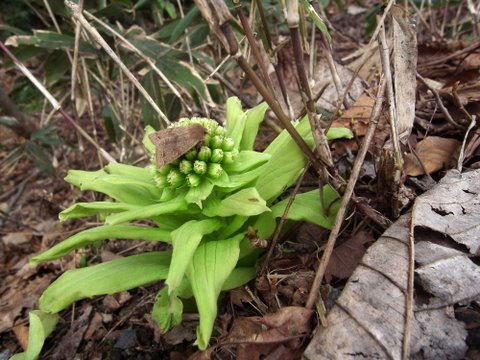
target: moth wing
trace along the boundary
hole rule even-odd
[[[165,129],[150,135],[150,139],[156,148],[156,158],[157,166],[161,167],[177,159],[197,145],[202,141],[206,130],[200,124],[193,124],[188,126]]]

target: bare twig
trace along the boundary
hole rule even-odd
[[[266,67],[263,61],[255,39],[253,32],[247,19],[243,11],[242,7],[242,3],[238,0],[233,0],[237,13],[242,25],[253,55],[258,66],[261,74],[266,83],[267,87],[273,92],[273,85],[270,78]]]
[[[338,211],[318,268],[307,300],[306,307],[313,310],[319,295],[319,290],[337,238],[347,210],[348,205],[353,194],[354,188],[357,180],[368,149],[376,128],[380,115],[384,98],[385,84],[385,79],[382,78],[379,85],[376,102],[371,114],[368,128],[362,144],[352,169],[351,174],[341,201],[340,207]]]
[[[287,215],[294,200],[302,184],[304,178],[307,172],[310,167],[310,163],[308,162],[305,167],[300,177],[297,182],[293,191],[290,195],[286,206],[284,212],[277,225],[271,242],[264,262],[260,272],[262,275],[265,271],[272,254],[278,242],[279,237],[284,224],[287,218]],[[322,191],[322,189],[319,190]]]
[[[382,63],[383,72],[385,77],[389,115],[390,131],[393,148],[395,163],[395,168],[397,171],[401,171],[403,167],[403,158],[401,152],[398,130],[398,121],[394,90],[390,61],[390,54],[385,33],[385,29],[383,26],[379,34],[379,42],[381,47],[380,52]]]
[[[438,92],[434,88],[430,86],[426,80],[421,75],[417,73],[416,76],[432,93],[434,95],[437,104],[444,115],[446,120],[457,129],[463,129],[463,126],[460,125],[453,119],[448,110],[444,105],[442,101]]]
[[[409,359],[410,349],[410,345],[412,326],[413,319],[414,283],[414,271],[415,265],[414,263],[415,257],[414,238],[415,240],[414,232],[415,224],[413,220],[413,215],[415,212],[416,202],[413,208],[412,214],[410,218],[410,232],[408,242],[408,272],[407,287],[405,297],[405,307],[404,328],[404,332],[402,344],[402,360],[406,360]]]
[[[461,172],[463,167],[465,144],[466,146],[467,139],[470,132],[476,124],[476,116],[472,114],[472,118],[470,123],[465,133],[460,152],[457,164],[457,169],[460,173]]]
[[[290,31],[294,57],[300,86],[300,93],[305,104],[313,136],[315,141],[317,153],[329,169],[333,168],[333,161],[325,134],[321,128],[313,100],[313,96],[311,90],[308,80],[304,64],[303,50],[298,25],[299,25],[298,0],[286,0],[287,10],[287,23]]]
[[[477,49],[480,48],[480,41],[477,41],[471,45],[461,50],[454,52],[454,53],[439,59],[436,59],[426,63],[421,64],[421,68],[426,69],[427,69],[435,65],[443,64],[464,54],[468,54],[473,52]]]

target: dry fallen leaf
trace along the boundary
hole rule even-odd
[[[352,274],[360,261],[366,250],[365,244],[374,241],[372,234],[364,231],[360,231],[343,243],[334,249],[331,257],[326,269],[325,276],[327,282],[330,282],[333,276],[334,276],[340,279],[346,279]]]
[[[366,132],[371,114],[375,101],[369,96],[365,93],[363,93],[348,110],[346,110],[344,114],[332,124],[332,127],[345,127],[352,129],[356,135],[359,136],[364,136]],[[354,125],[353,130],[352,128],[352,124]]]
[[[384,233],[368,250],[327,317],[329,326],[319,329],[304,353],[304,359],[325,359],[348,358],[357,354],[361,358],[402,359],[402,349],[405,333],[405,311],[409,262],[408,246],[413,227],[415,240],[416,286],[413,320],[408,358],[417,359],[464,359],[467,349],[467,331],[463,322],[456,319],[454,311],[458,304],[467,304],[480,298],[480,266],[469,258],[473,255],[478,255],[480,251],[479,219],[480,215],[480,170],[462,174],[452,171],[431,190],[417,198],[412,213],[405,214]]]
[[[428,136],[416,144],[416,154],[429,174],[435,172],[444,168],[454,159],[456,151],[459,149],[460,142],[454,139],[445,138],[433,136]],[[404,169],[406,174],[410,176],[417,176],[425,174],[425,171],[414,154],[407,154],[405,157],[405,165]]]
[[[303,307],[295,307],[291,306],[282,308],[277,312],[260,317],[238,318],[235,320],[230,333],[223,343],[227,344],[237,344],[237,359],[253,360],[266,358],[277,359],[289,359],[298,348],[302,341],[303,337],[311,333],[312,316],[313,312]]]

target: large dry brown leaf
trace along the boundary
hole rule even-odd
[[[334,249],[326,270],[325,275],[327,282],[330,282],[333,276],[334,276],[340,279],[346,279],[351,275],[359,263],[366,250],[366,244],[374,240],[370,232],[360,231],[343,243]]]
[[[454,139],[445,138],[433,136],[430,136],[417,143],[415,151],[417,156],[413,154],[407,154],[405,157],[405,173],[410,176],[417,176],[425,174],[425,172],[419,161],[419,159],[429,174],[442,169],[451,162],[454,157],[456,152],[459,148],[460,142]]]
[[[395,223],[369,248],[360,265],[351,277],[328,317],[329,326],[319,329],[303,356],[307,359],[341,359],[346,358],[401,359],[405,330],[405,310],[408,274],[408,241],[413,226],[417,251],[414,258],[418,266],[415,272],[419,292],[414,293],[416,302],[412,327],[409,359],[463,359],[468,348],[465,342],[467,335],[464,324],[453,316],[453,305],[480,299],[480,267],[468,258],[474,254],[478,254],[480,246],[479,218],[480,214],[480,171],[462,174],[452,171],[434,188],[417,199],[412,213],[404,215]]]

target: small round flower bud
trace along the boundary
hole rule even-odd
[[[234,150],[229,152],[224,152],[224,157],[222,163],[225,164],[231,164],[237,159],[238,155],[238,151]]]
[[[178,187],[182,185],[184,182],[184,175],[177,169],[172,169],[167,176],[167,181],[170,185],[174,187]]]
[[[197,156],[198,160],[208,162],[210,159],[212,152],[210,148],[206,146],[202,146],[199,151]]]
[[[196,187],[200,184],[201,180],[200,176],[196,175],[198,174],[191,173],[189,174],[188,174],[186,178],[187,184],[190,187]]]
[[[211,159],[210,157],[210,162],[217,163],[218,163],[222,162],[224,155],[224,154],[223,150],[219,149],[214,149],[212,152]]]
[[[163,188],[170,185],[169,184],[167,180],[167,176],[165,175],[158,174],[152,178],[154,179],[154,180],[157,187],[162,188]]]
[[[184,155],[186,159],[192,161],[196,160],[197,156],[197,152],[198,153],[196,149],[193,149],[189,151]]]
[[[166,175],[165,176],[169,173],[172,168],[173,167],[169,164],[166,165],[162,167],[158,168],[157,169],[157,173],[162,175]]]
[[[233,139],[226,137],[225,137],[222,144],[222,150],[227,151],[232,151],[234,148],[235,144]]]
[[[193,169],[195,173],[201,175],[205,174],[207,170],[207,166],[206,162],[199,160],[198,160],[194,162]]]
[[[203,141],[203,145],[209,147],[211,142],[212,136],[210,134],[206,134],[204,137]]]
[[[184,159],[180,161],[179,167],[179,171],[184,174],[186,174],[190,173],[193,169],[193,165],[191,161]]]
[[[215,132],[215,136],[216,135],[224,136],[226,132],[226,129],[222,126],[218,125],[215,129],[214,134]]]
[[[221,165],[217,163],[210,163],[209,165],[208,163],[208,168],[207,172],[208,176],[212,177],[212,178],[216,179],[220,177],[223,171],[223,169]]]
[[[216,135],[211,138],[210,144],[209,146],[213,149],[221,148],[222,146],[223,140],[223,136],[217,135]]]

